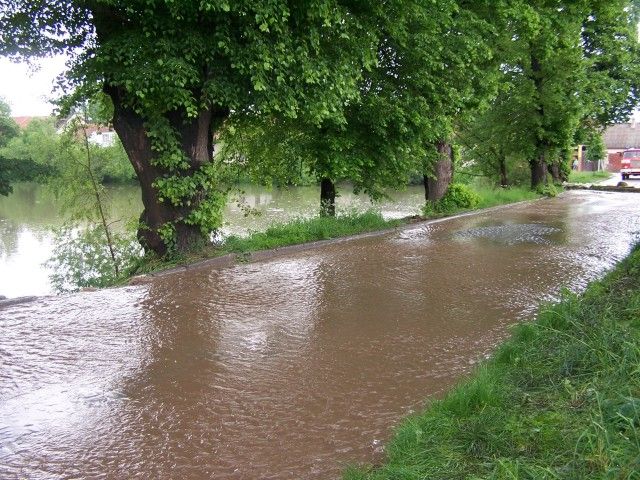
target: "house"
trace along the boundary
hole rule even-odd
[[[62,133],[71,126],[76,129],[78,137],[81,138],[86,134],[88,141],[92,144],[102,147],[109,147],[114,145],[116,141],[117,135],[114,129],[110,126],[101,125],[92,123],[76,122],[75,121],[81,118],[76,114],[71,115],[62,119],[58,123],[57,130],[60,135]]]
[[[603,139],[607,150],[607,158],[605,163],[605,167],[608,171],[617,172],[620,170],[623,151],[630,148],[640,148],[640,126],[636,116],[628,123],[612,125],[606,129],[603,135]]]
[[[12,117],[12,118],[16,123],[21,130],[23,130],[34,120],[45,120],[50,118],[52,117],[44,116],[14,116],[16,117]]]

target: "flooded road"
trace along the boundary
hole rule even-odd
[[[393,426],[406,414],[451,386],[508,334],[508,326],[533,313],[538,301],[555,297],[562,285],[578,291],[627,254],[640,228],[640,205],[631,194],[572,192],[556,198],[433,223],[416,225],[402,231],[340,242],[260,262],[219,269],[202,268],[160,278],[147,285],[43,299],[0,311],[0,479],[56,479],[61,478],[268,479],[337,478],[348,463],[378,461]]]

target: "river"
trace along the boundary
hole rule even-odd
[[[59,227],[65,222],[62,206],[51,190],[36,184],[26,183],[15,185],[13,194],[7,197],[0,196],[0,294],[10,298],[29,295],[44,295],[52,293],[49,272],[43,264],[52,254],[54,247],[52,229]],[[222,230],[223,234],[245,234],[251,230],[265,230],[270,223],[285,222],[297,216],[306,217],[315,215],[319,208],[319,189],[315,187],[267,188],[248,185],[239,187],[231,196],[224,213],[225,224]],[[424,201],[423,187],[409,187],[405,190],[391,192],[389,199],[373,205],[365,195],[354,195],[348,187],[341,188],[337,202],[338,212],[361,211],[373,208],[379,210],[387,218],[396,218],[417,214]],[[124,225],[137,219],[142,209],[139,188],[132,186],[121,186],[107,188],[106,197],[111,219],[118,221],[114,226]]]
[[[562,286],[578,291],[627,254],[640,229],[640,206],[632,194],[569,192],[557,198],[499,208],[437,222],[419,224],[377,236],[366,236],[228,268],[201,267],[153,279],[150,284],[44,298],[0,311],[0,479],[126,478],[215,479],[335,479],[349,462],[378,462],[394,425],[405,415],[452,386],[507,335],[509,326],[533,314],[539,301],[555,298]]]

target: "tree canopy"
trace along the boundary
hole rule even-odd
[[[142,187],[145,210],[139,235],[145,246],[163,254],[169,247],[184,248],[219,226],[220,197],[215,179],[211,132],[215,132],[232,111],[276,112],[291,117],[303,114],[314,121],[341,116],[343,103],[357,95],[357,84],[363,70],[374,64],[374,38],[368,24],[381,7],[358,1],[314,0],[305,3],[282,0],[264,2],[246,1],[116,1],[110,0],[33,2],[16,0],[3,3],[0,19],[0,53],[14,57],[63,53],[71,57],[70,68],[62,83],[68,107],[102,89],[114,103],[114,125],[133,164]]]

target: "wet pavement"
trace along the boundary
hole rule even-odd
[[[201,268],[154,279],[151,284],[43,299],[0,311],[0,479],[126,478],[205,479],[268,479],[337,478],[348,463],[379,461],[392,428],[406,414],[421,407],[424,400],[441,394],[467,373],[507,335],[509,326],[533,314],[539,301],[555,298],[562,286],[578,291],[628,253],[640,230],[640,204],[633,195],[578,191],[549,199],[411,227],[384,235],[350,240],[263,261],[221,269]]]

